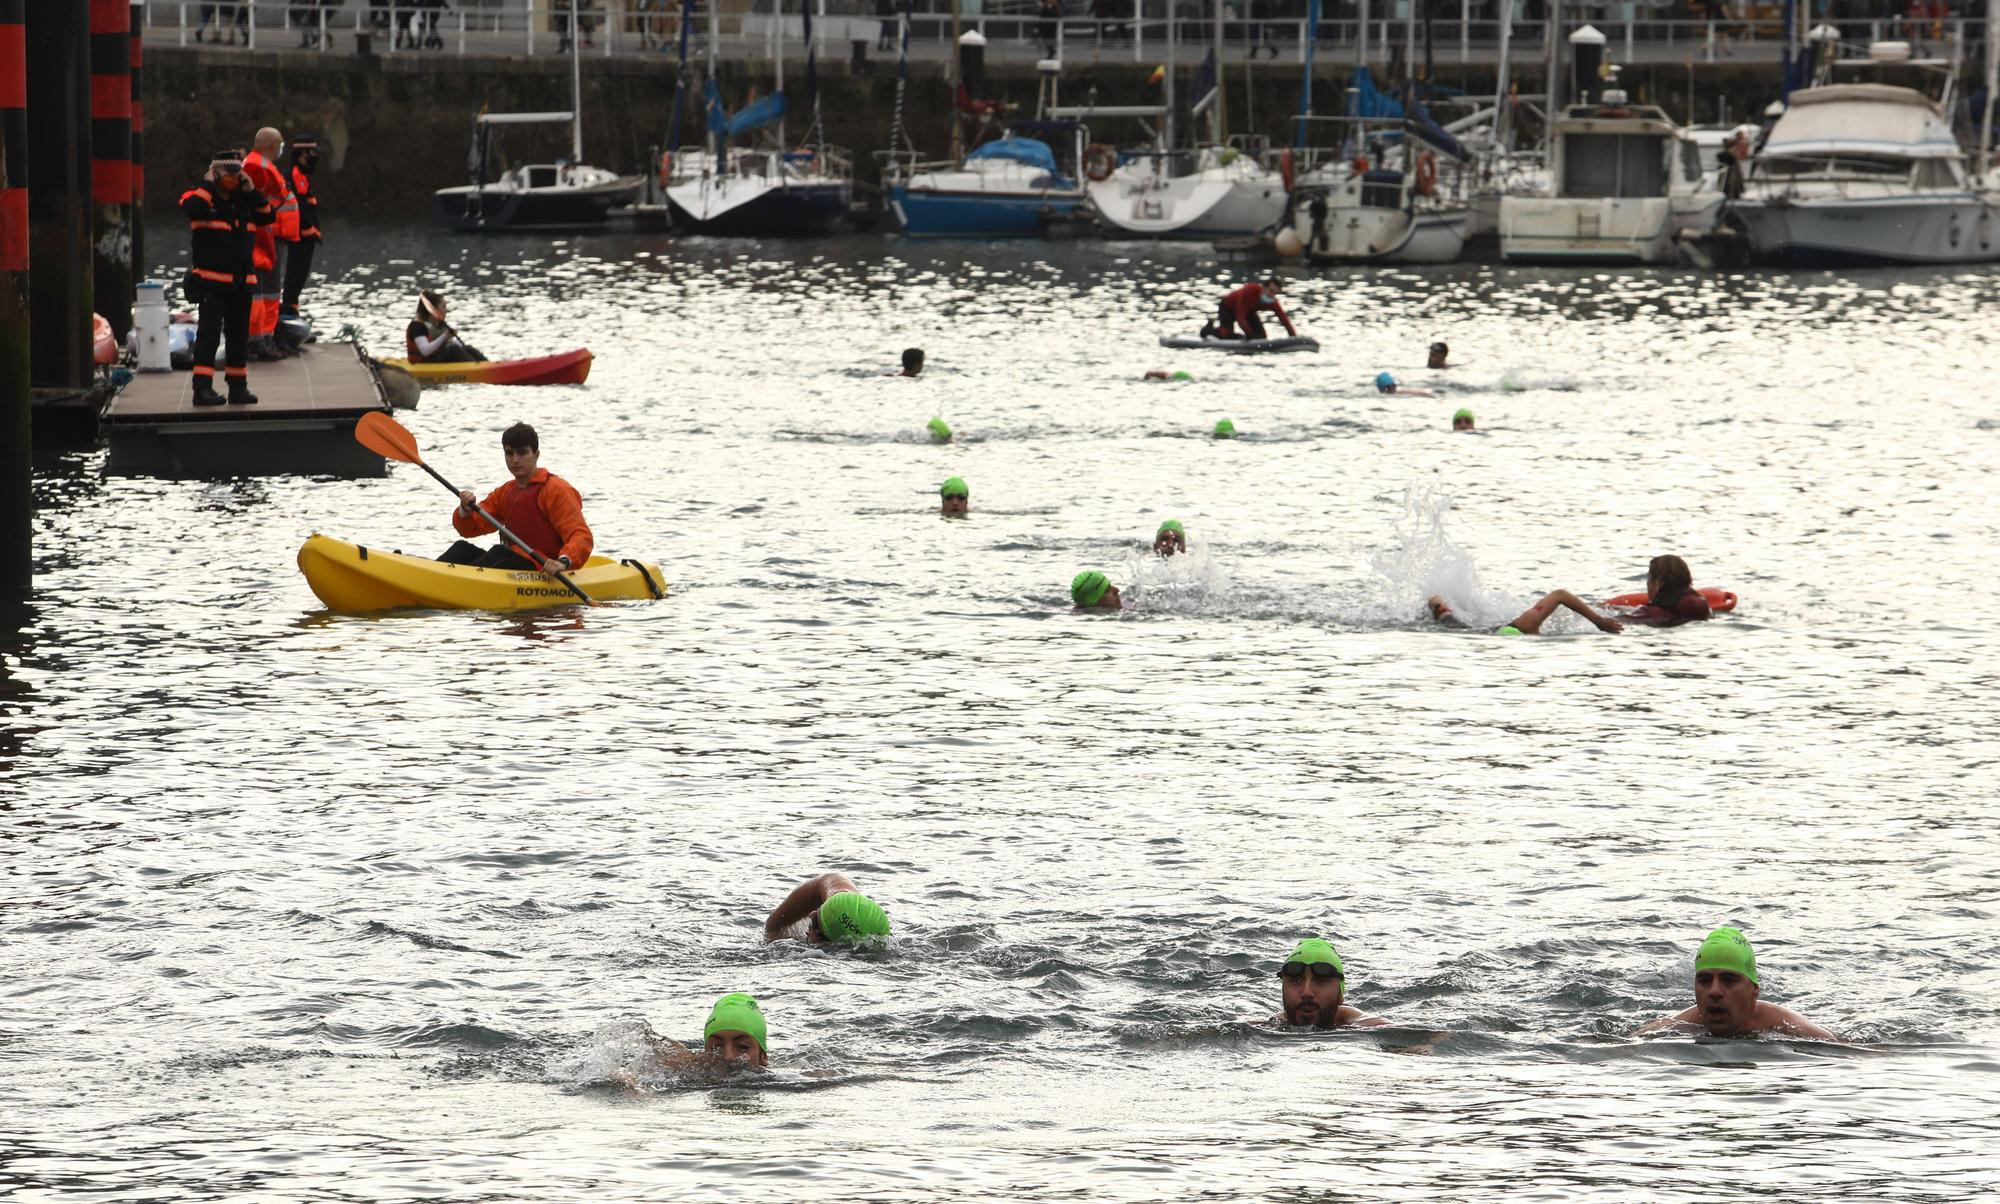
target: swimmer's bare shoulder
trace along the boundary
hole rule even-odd
[[[1837,1035],[1782,1006],[1759,1001],[1756,1005],[1749,1024],[1740,1031],[1744,1034],[1769,1032],[1818,1040],[1839,1040]],[[1691,1007],[1680,1013],[1651,1021],[1636,1030],[1635,1036],[1645,1036],[1681,1028],[1697,1031],[1702,1030],[1699,1008]]]
[[[1362,1027],[1371,1028],[1388,1026],[1391,1022],[1386,1018],[1364,1014],[1359,1009],[1343,1004],[1338,1011],[1334,1027]],[[1268,1023],[1275,1027],[1286,1027],[1289,1023],[1282,1011],[1270,1017]]]

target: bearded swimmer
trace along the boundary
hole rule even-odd
[[[1778,1005],[1761,1001],[1758,972],[1753,948],[1740,929],[1722,926],[1710,933],[1697,950],[1694,963],[1694,1004],[1680,1013],[1650,1022],[1637,1031],[1639,1035],[1699,1027],[1713,1037],[1726,1038],[1766,1032],[1822,1040],[1837,1040],[1835,1034]]]
[[[1175,519],[1168,519],[1161,523],[1156,532],[1153,548],[1155,555],[1163,558],[1186,553],[1187,547],[1185,530],[1182,523]]]
[[[890,922],[884,910],[872,900],[856,891],[853,882],[840,872],[830,872],[807,881],[793,890],[767,917],[764,935],[767,943],[794,937],[815,944],[856,944],[871,938],[888,938],[891,934]]]
[[[1282,1013],[1272,1017],[1271,1023],[1322,1030],[1344,1027],[1383,1027],[1389,1023],[1385,1019],[1368,1015],[1344,1003],[1344,965],[1331,943],[1317,938],[1307,938],[1299,942],[1278,969],[1281,988]]]

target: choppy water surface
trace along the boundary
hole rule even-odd
[[[541,428],[545,463],[580,486],[601,549],[666,565],[668,602],[532,615],[327,616],[292,565],[309,531],[426,552],[448,544],[448,497],[413,468],[378,481],[105,479],[99,453],[44,463],[40,591],[5,630],[0,1180],[20,1198],[606,1199],[1272,1198],[1381,1199],[1974,1198],[2000,1187],[1995,821],[1997,272],[1715,276],[1482,269],[1299,276],[1291,298],[1324,354],[1247,362],[1162,352],[1242,270],[1171,246],[923,247],[874,238],[782,248],[623,238],[477,242],[340,228],[316,314],[390,349],[419,282],[443,282],[467,336],[497,357],[590,344],[600,357],[583,389],[432,391],[406,422],[447,476],[486,488],[503,478],[496,433],[517,418]],[[1433,629],[1418,605],[1435,588],[1492,623],[1556,584],[1596,597],[1632,589],[1662,550],[1743,596],[1739,613],[1696,629],[1509,640]],[[1758,944],[1767,994],[1849,1037],[1844,1043],[1629,1038],[1638,1023],[1687,1004],[1690,950],[1717,923],[1740,923]],[[715,995],[756,992],[773,1022],[770,1074],[619,1089],[642,1026],[692,1042]],[[760,943],[760,918],[792,884],[840,867],[890,909],[899,939],[877,959]],[[1269,1030],[1279,956],[1304,934],[1332,936],[1348,959],[1350,999],[1394,1028],[1314,1037]],[[1087,566],[1137,586],[1124,616],[1071,614],[1066,582]],[[1142,556],[1161,518],[1184,519],[1198,554],[1172,566]],[[971,483],[969,522],[930,513],[946,475]],[[1368,382],[1384,368],[1442,398],[1383,397]],[[906,344],[931,353],[921,381],[885,377]],[[1449,339],[1462,368],[1422,371],[1430,339]],[[1194,384],[1143,384],[1151,367],[1191,370]],[[1478,436],[1446,431],[1457,405],[1478,412]],[[960,437],[938,448],[921,431],[939,413]],[[1227,415],[1245,438],[1205,437]]]

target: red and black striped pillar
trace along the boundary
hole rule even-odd
[[[129,0],[89,0],[91,95],[91,166],[93,213],[93,291],[97,306],[110,324],[115,337],[122,342],[130,326],[134,286],[131,237],[132,190],[131,167],[131,13]]]
[[[31,587],[32,479],[32,427],[29,329],[28,172],[28,138],[26,76],[26,0],[0,0],[0,449],[0,556],[0,592],[23,591]]]
[[[131,261],[135,278],[144,279],[150,270],[144,254],[143,236],[145,203],[142,147],[143,115],[141,78],[144,13],[144,0],[130,0],[130,152],[131,200],[130,223],[132,243]]]
[[[82,391],[92,383],[92,272],[83,266],[92,263],[89,32],[89,10],[84,4],[38,2],[27,5],[26,94],[33,117],[28,133],[29,166],[33,187],[28,198],[31,326],[30,333],[31,374],[34,385]]]

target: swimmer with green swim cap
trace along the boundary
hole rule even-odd
[[[953,437],[952,428],[939,416],[928,421],[926,429],[932,442],[941,444],[950,442]]]
[[[1233,439],[1237,437],[1237,431],[1231,419],[1224,418],[1218,420],[1213,429],[1213,437],[1217,439]]]
[[[825,873],[798,886],[770,913],[765,923],[765,941],[770,942],[798,936],[814,944],[846,945],[891,936],[890,922],[884,910],[872,900],[857,892],[851,880],[837,872]]]
[[[1389,1022],[1381,1018],[1370,1016],[1344,1003],[1344,964],[1331,943],[1319,938],[1306,938],[1297,944],[1279,967],[1282,1012],[1270,1022],[1323,1030],[1346,1026],[1381,1027]]]
[[[947,479],[940,485],[940,512],[947,516],[965,516],[969,510],[969,488],[962,478],[954,476]]]
[[[1473,412],[1469,408],[1461,407],[1454,414],[1452,418],[1452,428],[1453,432],[1471,431],[1475,429],[1475,420]]]
[[[1118,589],[1112,585],[1104,573],[1092,570],[1079,573],[1072,580],[1070,593],[1076,608],[1082,610],[1100,609],[1122,610],[1122,601]]]
[[[1156,532],[1153,549],[1157,556],[1168,557],[1187,551],[1186,535],[1183,525],[1179,520],[1169,519],[1160,524]]]
[[[1699,946],[1694,959],[1694,1004],[1683,1012],[1648,1023],[1638,1031],[1640,1035],[1677,1029],[1702,1028],[1713,1037],[1733,1037],[1765,1032],[1824,1040],[1838,1040],[1835,1034],[1816,1025],[1788,1009],[1760,1000],[1761,987],[1754,950],[1744,934],[1735,927],[1720,927],[1711,932]]]
[[[705,1023],[700,1054],[675,1041],[662,1038],[647,1030],[644,1037],[662,1070],[676,1072],[753,1067],[762,1068],[768,1065],[766,1019],[756,999],[749,994],[740,992],[723,995],[715,1002]],[[629,1071],[619,1070],[610,1077],[630,1089],[639,1089],[639,1082]]]

